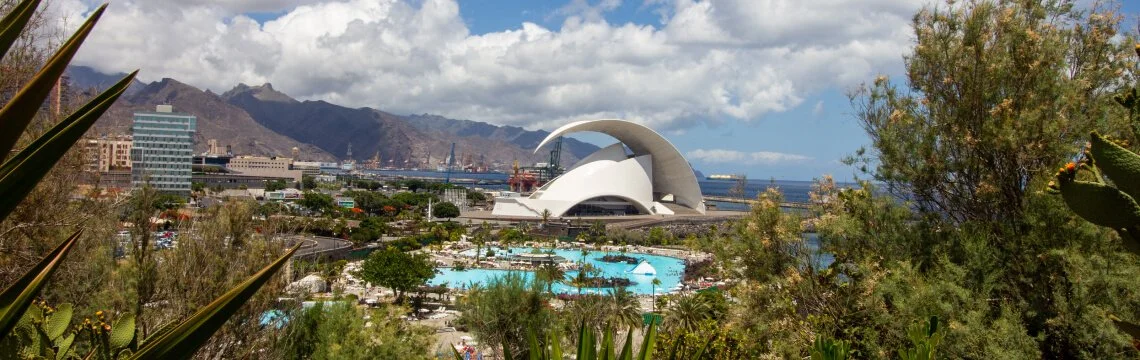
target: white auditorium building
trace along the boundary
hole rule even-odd
[[[527,197],[496,198],[492,214],[496,216],[521,217],[541,217],[544,210],[549,210],[551,217],[626,215],[673,215],[679,213],[705,214],[706,208],[694,171],[676,147],[655,131],[647,127],[623,120],[607,119],[574,122],[555,130],[538,145],[536,152],[559,137],[578,132],[599,132],[616,138],[619,142],[603,148],[581,160],[564,173],[544,185]]]

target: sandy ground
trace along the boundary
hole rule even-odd
[[[473,334],[467,332],[455,331],[450,332],[437,332],[434,336],[435,342],[432,346],[432,352],[438,354],[451,355],[451,350],[449,349],[452,345],[465,343],[462,337],[467,336],[474,338]],[[432,319],[416,321],[411,323],[427,326],[433,329],[441,329],[449,326],[447,322],[454,321],[458,316],[453,314],[439,319]],[[484,353],[488,350],[484,348]]]

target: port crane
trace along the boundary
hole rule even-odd
[[[451,144],[450,154],[448,158],[446,172],[445,183],[450,183],[450,179],[452,170],[454,166],[455,158],[455,143]]]

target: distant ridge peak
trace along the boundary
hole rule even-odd
[[[285,94],[274,89],[271,83],[267,82],[259,86],[252,86],[242,83],[239,84],[232,89],[224,93],[222,97],[227,100],[246,95],[251,96],[261,101],[280,102],[294,103],[298,101]]]

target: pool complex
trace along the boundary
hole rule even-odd
[[[628,252],[624,255],[647,261],[657,270],[657,275],[653,276],[632,274],[628,273],[636,264],[601,262],[600,257],[609,254],[618,255],[623,253],[617,252],[589,251],[585,257],[585,261],[601,271],[601,277],[622,277],[630,280],[636,284],[626,288],[632,292],[639,294],[651,294],[654,290],[651,280],[655,277],[662,283],[655,288],[658,293],[668,292],[680,283],[685,266],[683,260],[666,256]],[[488,280],[512,272],[520,273],[528,279],[533,279],[534,273],[530,271],[513,270],[470,269],[463,271],[454,271],[450,268],[438,268],[436,276],[428,282],[432,285],[440,285],[446,283],[449,287],[462,289],[476,283],[482,284]],[[555,249],[554,254],[575,262],[580,262],[584,259],[580,249]],[[555,293],[577,294],[578,289],[570,284],[557,283],[552,287]],[[583,293],[608,293],[610,289],[602,288],[583,288]],[[515,254],[532,252],[532,248],[513,247],[510,251]],[[567,270],[566,281],[573,278],[579,273],[575,270]],[[463,253],[469,256],[474,254],[475,250],[469,250]],[[494,249],[498,255],[503,253],[503,249]]]

